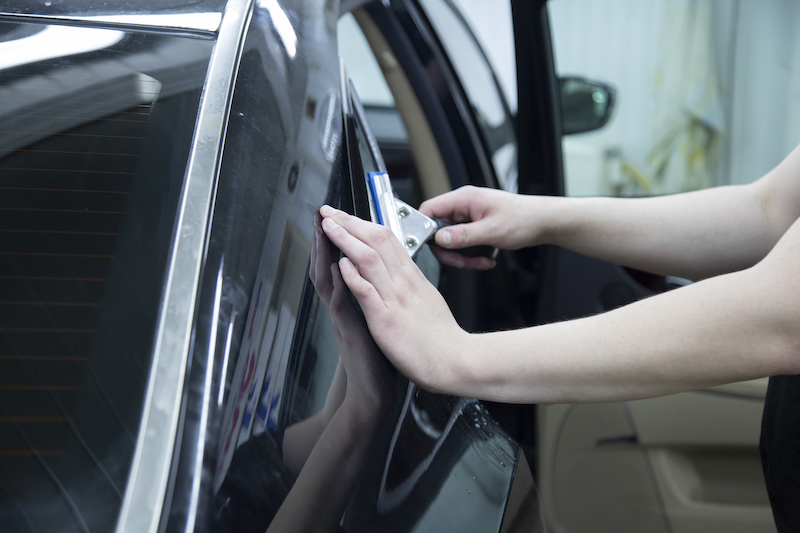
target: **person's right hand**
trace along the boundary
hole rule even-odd
[[[483,270],[495,267],[495,261],[486,257],[465,257],[456,250],[477,245],[487,245],[506,250],[514,250],[543,243],[543,216],[538,204],[546,202],[546,198],[514,194],[494,189],[470,186],[465,186],[423,202],[419,210],[425,215],[442,219],[454,224],[438,231],[435,236],[436,247],[432,247],[433,252],[444,265]]]

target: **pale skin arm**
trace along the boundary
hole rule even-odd
[[[296,478],[299,474],[317,442],[344,399],[347,383],[344,367],[340,359],[337,365],[326,399],[323,409],[308,418],[290,426],[285,430],[282,449],[284,461],[289,470]]]
[[[289,467],[299,473],[294,484],[268,529],[268,533],[313,532],[334,532],[356,486],[382,424],[388,414],[394,395],[394,372],[372,340],[339,272],[322,239],[315,230],[311,264],[309,274],[322,303],[328,310],[340,355],[339,364],[323,409],[320,413],[288,429],[284,437],[284,456]]]
[[[505,402],[550,403],[627,400],[697,389],[719,384],[774,375],[800,373],[800,275],[800,223],[796,223],[764,261],[746,270],[710,279],[606,313],[583,319],[509,332],[469,335],[469,348],[452,362],[452,379],[445,378],[445,387],[456,394],[489,398]]]
[[[726,258],[720,263],[729,270],[743,269],[591,318],[507,332],[470,335],[459,328],[439,293],[428,283],[389,231],[327,207],[322,208],[324,230],[348,257],[339,263],[345,281],[360,303],[373,337],[397,368],[417,384],[429,390],[495,401],[533,403],[622,400],[647,397],[769,375],[800,373],[800,261],[800,223],[796,223],[780,238],[781,228],[793,215],[792,198],[797,199],[796,173],[799,157],[797,150],[784,163],[759,182],[759,203],[767,214],[746,214],[753,208],[738,206],[742,212],[716,207],[716,216],[684,228],[688,243],[670,244],[668,238],[653,249],[668,247],[678,256],[692,246],[705,266],[693,277],[706,277],[721,268],[713,257],[745,238],[747,252]],[[723,246],[694,241],[688,234],[721,225],[732,218],[736,227]],[[653,253],[637,255],[635,247],[616,245],[615,257],[627,250],[635,257],[649,258]],[[746,216],[761,229],[750,232],[736,220]],[[620,217],[626,226],[634,226],[635,210]],[[768,244],[752,245],[762,237]],[[681,207],[658,201],[674,210]],[[613,233],[613,225],[604,231]]]
[[[465,187],[424,202],[420,209],[425,214],[464,223],[439,231],[435,241],[442,249],[433,250],[442,262],[458,267],[489,268],[495,265],[486,258],[465,258],[455,253],[457,248],[486,243],[507,250],[542,244],[556,244],[587,255],[651,272],[700,279],[747,268],[761,260],[800,214],[800,146],[779,165],[761,179],[751,185],[722,187],[685,194],[646,199],[570,198],[515,195],[493,190]]]
[[[383,417],[371,407],[365,408],[363,401],[346,398],[317,441],[295,483],[268,529],[268,533],[307,532],[328,532],[335,531],[359,479],[380,426]]]

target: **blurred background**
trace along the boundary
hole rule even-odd
[[[800,142],[800,33],[800,3],[787,0],[550,0],[548,4],[557,73],[563,76],[580,76],[605,83],[616,89],[615,108],[610,122],[599,131],[563,137],[567,194],[575,196],[607,195],[634,196],[672,193],[717,185],[749,183],[769,171]],[[510,5],[505,1],[453,0],[475,32],[493,66],[513,113],[517,101]]]

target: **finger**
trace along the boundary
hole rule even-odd
[[[339,259],[339,268],[344,282],[356,298],[366,317],[372,316],[375,313],[382,313],[387,309],[379,293],[371,283],[363,277],[359,271],[352,262],[346,257]]]
[[[467,257],[455,252],[447,250],[437,246],[429,247],[436,257],[442,264],[459,268],[463,268],[483,271],[491,269],[496,266],[496,261],[484,256]]]
[[[331,269],[333,285],[332,309],[335,310],[335,327],[347,342],[353,345],[369,348],[373,347],[373,342],[367,330],[364,318],[358,311],[356,303],[351,299],[350,292],[342,276],[340,269],[337,264],[332,264]]]
[[[315,240],[312,257],[313,276],[311,280],[318,295],[326,308],[330,308],[331,293],[333,288],[329,265],[331,260],[327,253],[327,247],[323,236],[315,233]]]
[[[394,234],[388,228],[364,220],[328,206],[323,206],[320,211],[325,218],[333,219],[336,223],[346,229],[348,233],[374,250],[379,254],[390,274],[397,268],[410,261],[409,257],[403,246]],[[361,268],[360,262],[351,257]]]
[[[456,224],[440,229],[435,235],[435,243],[442,248],[452,249],[456,249],[479,245],[490,244],[492,239],[498,233],[487,220],[480,220],[480,221]]]
[[[332,282],[331,310],[331,314],[342,319],[349,319],[352,314],[354,304],[349,297],[350,293],[347,289],[347,286],[343,280],[341,272],[337,263],[330,264],[330,270]]]
[[[454,222],[461,222],[471,220],[471,200],[478,188],[471,186],[465,186],[458,189],[443,194],[423,202],[419,208],[420,212],[427,216],[445,219]]]
[[[329,238],[351,261],[359,266],[359,276],[366,280],[378,290],[390,290],[392,280],[380,252],[352,235],[343,227],[339,225],[331,218],[325,218],[322,223],[323,229]]]

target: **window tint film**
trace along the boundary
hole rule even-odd
[[[166,261],[200,93],[212,42],[191,39],[72,27],[4,23],[0,23],[0,312],[0,519],[8,531],[107,531],[113,528],[123,495],[138,430]]]

